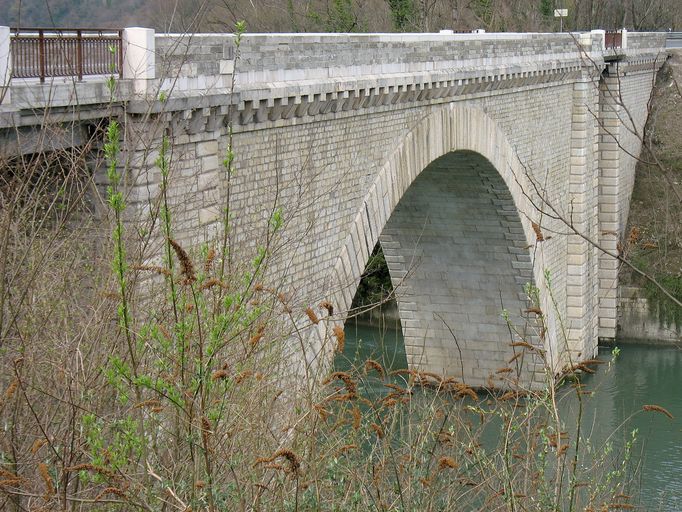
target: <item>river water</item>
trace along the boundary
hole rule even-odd
[[[637,429],[637,439],[633,448],[633,467],[637,467],[640,494],[638,510],[648,511],[675,512],[682,511],[682,348],[632,344],[623,340],[618,345],[617,356],[613,357],[613,348],[600,349],[599,358],[609,362],[599,367],[596,373],[584,378],[585,387],[595,393],[586,401],[582,424],[584,432],[588,432],[592,446],[598,447],[613,442],[613,453],[621,453],[624,445],[633,430]],[[352,361],[362,361],[371,358],[381,361],[387,368],[398,369],[407,367],[403,339],[398,325],[371,326],[365,323],[348,320],[346,327],[346,345],[343,356],[336,361],[340,369],[349,366]],[[568,393],[560,403],[563,414],[568,417],[574,414],[575,402]],[[642,406],[653,404],[663,407],[675,417],[672,421],[660,413],[643,411]]]

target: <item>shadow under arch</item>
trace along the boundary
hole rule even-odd
[[[541,380],[541,363],[531,356],[521,365],[507,363],[515,352],[510,343],[519,339],[510,332],[502,314],[503,308],[510,312],[511,324],[524,328],[527,323],[522,314],[527,307],[523,284],[537,282],[541,309],[549,312],[544,318],[547,335],[542,342],[551,359],[558,352],[552,338],[555,322],[544,285],[542,273],[542,251],[534,251],[536,236],[530,219],[538,216],[528,196],[532,186],[523,167],[500,127],[480,109],[444,105],[421,120],[405,137],[383,166],[369,190],[352,225],[334,269],[336,301],[342,311],[348,311],[368,259],[375,244],[381,241],[394,285],[398,286],[397,296],[409,365],[413,368],[464,379],[468,385],[491,386],[490,375],[502,368],[512,366],[514,375],[501,375],[508,378],[518,377],[527,382]],[[447,227],[455,225],[449,215],[458,215],[470,223],[471,233],[492,232],[496,240],[459,236]],[[467,209],[455,211],[457,197],[473,201]],[[458,278],[472,285],[464,288],[458,284]],[[457,191],[458,196],[447,196],[447,190]],[[495,302],[489,304],[493,292],[497,294]],[[462,233],[467,231],[462,223],[458,227]],[[474,265],[467,269],[466,258]],[[442,302],[436,307],[431,298]],[[556,368],[556,359],[548,362]],[[429,232],[427,245],[424,230]],[[426,205],[428,211],[417,212]]]

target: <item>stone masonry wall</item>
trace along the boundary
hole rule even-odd
[[[468,213],[498,225],[509,246],[491,257],[516,271],[530,271],[530,275],[510,274],[538,287],[544,327],[533,332],[547,351],[554,372],[569,363],[567,357],[590,358],[596,352],[597,322],[602,336],[610,329],[612,298],[605,285],[615,267],[584,238],[611,244],[606,228],[612,224],[617,232],[629,185],[620,169],[626,168],[617,146],[621,131],[619,103],[605,94],[605,87],[618,85],[627,104],[645,102],[646,87],[640,78],[626,83],[607,76],[599,93],[599,59],[586,67],[575,45],[568,49],[566,35],[542,37],[509,36],[510,42],[497,37],[383,36],[292,36],[246,37],[237,66],[235,94],[223,90],[233,78],[229,38],[209,34],[187,41],[185,56],[167,59],[168,70],[184,80],[177,96],[145,113],[134,103],[128,109],[129,149],[127,156],[137,172],[129,200],[141,214],[155,209],[159,178],[154,164],[163,133],[169,137],[173,149],[170,201],[176,224],[174,235],[187,248],[218,234],[228,194],[230,211],[230,242],[234,259],[249,262],[258,246],[270,241],[273,254],[267,279],[280,286],[305,326],[304,308],[331,299],[343,321],[371,251],[382,235],[389,245],[415,229],[398,221],[384,229],[405,194],[424,200],[411,185],[431,162],[454,151],[464,150],[493,166],[478,176],[509,198],[503,201],[480,190],[482,201]],[[413,365],[457,375],[453,353],[444,349],[442,322],[430,308],[415,307],[442,264],[455,301],[468,281],[479,281],[493,288],[486,264],[458,287],[454,256],[476,242],[476,237],[460,237],[463,246],[440,260],[436,250],[426,250],[433,258],[422,287],[407,285],[404,291],[423,290],[400,306]],[[449,312],[466,348],[467,377],[479,385],[506,360],[505,344],[491,319],[500,308],[499,300],[483,305],[477,321],[474,309],[464,311],[470,330],[456,312]],[[228,178],[221,164],[228,145],[228,124],[232,124],[237,171]],[[268,240],[268,219],[278,206],[284,213],[285,225],[277,240]],[[628,68],[634,78],[644,65],[652,67],[650,55],[642,48]],[[200,78],[217,84],[200,98],[188,95]],[[505,300],[520,320],[523,298],[518,289]],[[314,59],[299,59],[304,45],[308,56],[318,51],[328,56],[324,68]],[[320,324],[312,353],[321,354],[325,327]],[[156,51],[168,52],[177,41],[171,35],[160,41]],[[513,219],[498,216],[501,204],[513,211]],[[478,351],[477,343],[493,343],[493,337],[501,345]],[[393,280],[403,277],[407,270],[393,265]],[[601,39],[592,37],[587,47],[593,54]],[[508,57],[488,57],[491,47]],[[463,218],[452,218],[453,226],[467,226]],[[146,257],[159,258],[152,243]],[[489,328],[490,340],[477,339]],[[545,52],[537,59],[528,48]],[[198,54],[195,63],[184,57]],[[635,123],[644,115],[639,108]]]
[[[620,206],[619,219],[619,229],[621,237],[627,224],[630,203],[635,177],[635,167],[640,154],[648,112],[648,105],[656,75],[656,69],[649,69],[628,71],[626,66],[620,87],[623,109],[621,133],[621,151],[620,155],[622,178],[622,185],[620,189],[618,202]]]
[[[618,254],[627,221],[631,195],[634,184],[636,160],[639,156],[642,143],[643,132],[648,112],[648,104],[657,70],[662,61],[658,59],[646,62],[635,59],[631,62],[617,62],[609,65],[601,84],[600,142],[599,146],[600,160],[599,216],[600,228],[600,245],[612,255],[600,253],[599,338],[615,339],[618,301],[618,275],[619,261],[612,256]]]
[[[174,221],[174,236],[189,248],[218,235],[229,195],[230,242],[235,260],[251,261],[258,245],[269,243],[273,256],[269,279],[286,289],[297,309],[331,297],[343,321],[368,257],[392,213],[419,174],[435,160],[453,151],[468,150],[487,160],[498,173],[518,214],[519,225],[507,234],[526,248],[541,301],[544,343],[556,371],[572,357],[591,357],[596,351],[596,329],[603,338],[615,335],[617,274],[618,262],[589,243],[598,237],[601,247],[615,255],[625,225],[634,175],[634,158],[640,147],[638,137],[646,118],[646,105],[666,34],[623,33],[624,48],[605,50],[603,31],[573,34],[245,34],[238,53],[232,36],[223,34],[157,35],[147,29],[129,29],[128,37],[140,35],[139,44],[125,54],[124,69],[144,69],[144,74],[122,78],[111,100],[102,77],[80,83],[62,79],[46,85],[12,79],[10,101],[0,114],[0,130],[33,129],[42,121],[42,110],[49,108],[53,119],[62,124],[78,119],[88,131],[109,115],[118,116],[125,128],[126,182],[131,213],[142,219],[159,211],[160,175],[155,163],[163,136],[169,138],[172,147],[169,198]],[[268,237],[268,221],[275,208],[282,208],[286,222],[277,240]],[[237,172],[229,177],[221,165],[228,146],[228,131],[233,133]],[[159,260],[160,237],[141,245],[142,259]],[[140,238],[156,226],[139,226]],[[8,147],[15,142],[0,136],[0,144]]]
[[[450,103],[413,108],[384,108],[366,116],[344,112],[326,114],[313,122],[236,132],[234,138],[237,171],[231,180],[232,238],[246,258],[264,238],[268,219],[274,204],[282,206],[287,222],[278,256],[270,269],[284,285],[294,305],[301,309],[332,297],[341,311],[349,307],[366,261],[388,218],[385,209],[391,207],[389,198],[383,206],[367,200],[367,193],[376,183],[379,172],[400,144],[429,116],[452,116]],[[495,160],[510,189],[515,181],[526,183],[525,191],[529,196],[536,195],[530,184],[531,179],[550,203],[565,211],[568,203],[573,97],[570,79],[555,84],[518,88],[512,93],[490,93],[465,96],[457,103],[459,110],[476,112],[496,125],[504,136],[510,153]],[[162,131],[170,135],[173,152],[170,196],[172,213],[177,222],[175,235],[183,245],[193,246],[206,235],[215,234],[226,187],[221,155],[226,151],[227,129],[221,125],[194,131],[191,118],[166,122],[159,118],[159,129],[137,134],[151,139],[133,157],[147,160],[147,167],[135,164],[141,171],[132,202],[146,203],[150,192],[158,191],[158,175],[154,165]],[[552,283],[537,283],[552,288],[556,305],[545,304],[548,318],[566,316],[566,236],[549,234],[562,232],[560,223],[545,215],[540,201],[537,209],[528,203],[518,210],[526,230],[515,234],[526,241],[517,243],[535,263],[536,277],[548,272]],[[449,133],[446,124],[426,131],[414,151],[435,155],[422,165],[410,157],[403,164],[410,175],[402,179],[405,190],[431,159],[458,148],[457,137],[488,142],[496,139],[462,117],[455,124],[462,133]],[[492,366],[502,364],[500,357],[484,362],[482,352],[476,352],[482,371],[476,374],[480,385]],[[537,222],[548,235],[548,240],[537,245],[529,222]],[[353,235],[359,212],[365,212],[368,220],[362,236]],[[559,339],[560,321],[552,321],[547,339]],[[335,272],[344,247],[349,247],[341,275]],[[487,151],[491,159],[501,151],[502,138]],[[488,311],[500,311],[499,301],[486,305]],[[520,206],[523,202],[517,186],[515,201]],[[441,343],[441,338],[428,341]]]

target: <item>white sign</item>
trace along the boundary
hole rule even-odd
[[[554,17],[567,17],[568,13],[568,9],[555,9],[554,12]]]

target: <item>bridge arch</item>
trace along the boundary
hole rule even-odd
[[[511,323],[522,328],[528,327],[524,283],[537,283],[546,327],[544,346],[554,367],[558,366],[554,314],[548,306],[549,300],[543,276],[543,252],[531,223],[541,217],[530,201],[531,182],[501,127],[483,111],[475,108],[444,105],[425,116],[409,131],[386,161],[366,195],[347,236],[334,270],[338,291],[336,300],[344,312],[349,309],[366,264],[375,244],[381,241],[394,285],[400,284],[397,297],[409,365],[413,368],[461,378],[471,385],[486,386],[491,384],[489,376],[507,365],[514,352],[509,343],[521,337],[510,332],[501,314],[503,308],[509,312]],[[540,362],[531,357],[522,366],[516,365],[515,371],[525,382],[542,379]],[[490,228],[488,237],[463,237],[462,244],[453,243],[455,234],[480,229],[485,232],[487,224]],[[439,193],[441,204],[429,204],[428,194]],[[439,236],[451,243],[450,248],[439,246]],[[463,208],[470,208],[470,218],[462,219]],[[449,215],[460,215],[460,221],[449,223]],[[447,230],[446,225],[459,223],[458,229]],[[533,332],[521,335],[529,341]],[[450,202],[446,197],[458,190]]]

